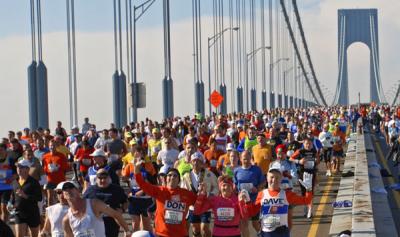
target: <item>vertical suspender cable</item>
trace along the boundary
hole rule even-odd
[[[122,73],[123,64],[122,57],[122,30],[121,13],[121,0],[118,0],[118,29],[119,47],[119,51],[120,69],[120,73]]]
[[[118,52],[117,33],[117,12],[116,1],[118,0],[114,0],[113,2],[114,12],[114,37],[115,61],[115,70],[118,71]]]
[[[41,20],[41,0],[38,0],[37,3],[37,10],[38,16],[37,14],[38,22],[38,57],[39,61],[42,61],[42,37]]]
[[[69,85],[69,97],[70,117],[70,126],[75,125],[74,123],[74,119],[73,112],[74,114],[73,105],[73,89],[72,74],[71,55],[71,29],[70,22],[71,24],[70,17],[70,4],[69,0],[66,0],[66,4],[67,24],[67,35],[68,59],[68,75],[69,81],[68,79]]]
[[[34,0],[30,0],[31,22],[31,34],[32,52],[32,61],[35,61],[36,59],[36,41],[35,28],[34,7]]]
[[[246,25],[246,0],[242,0],[242,31],[243,47],[242,49],[243,57],[242,57],[244,68],[245,89],[245,95],[244,99],[246,100],[246,111],[249,111],[249,89],[248,76],[247,57],[247,44]]]
[[[131,71],[130,54],[130,42],[129,25],[129,5],[128,0],[125,0],[125,11],[126,17],[125,15],[126,23],[126,37],[127,61],[127,75],[128,81],[130,84],[131,80]]]
[[[273,38],[273,11],[272,0],[269,0],[269,44],[270,48],[269,53],[270,53],[269,64],[269,92],[270,94],[269,99],[269,103],[270,109],[273,109],[275,101],[274,97],[275,97],[273,93],[274,93],[274,78],[273,73],[274,75],[273,68],[274,49]]]
[[[231,112],[235,111],[234,104],[234,92],[235,88],[234,77],[234,58],[233,39],[233,5],[232,1],[234,0],[229,0],[229,7],[228,5],[229,11],[229,26],[231,30],[230,31],[230,75],[231,99]]]
[[[74,124],[76,124],[78,123],[77,112],[77,108],[78,104],[77,99],[77,81],[76,76],[77,78],[76,67],[76,53],[75,34],[75,25],[74,0],[71,0],[71,19],[72,39],[72,58],[73,78],[73,84],[74,104]]]

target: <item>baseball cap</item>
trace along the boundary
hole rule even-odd
[[[64,181],[66,182],[62,182],[61,189],[61,190],[65,191],[63,190],[71,189],[75,188],[78,189],[78,185],[76,183],[68,181]]]
[[[268,171],[269,172],[273,171],[271,170],[276,170],[280,172],[281,172],[281,166],[279,162],[273,162],[270,167]]]
[[[106,157],[106,153],[101,149],[97,149],[92,153],[91,152],[90,156],[97,157]]]
[[[191,156],[191,160],[196,160],[198,159],[202,161],[203,162],[204,162],[204,158],[202,153],[197,151],[198,152],[193,153]]]
[[[226,150],[229,151],[236,150],[234,144],[232,143],[228,143],[226,147]]]
[[[238,123],[237,127],[239,128],[243,128],[243,124],[242,123]]]
[[[132,138],[132,133],[130,132],[125,132],[124,136],[126,137],[124,138]]]
[[[20,160],[17,164],[18,167],[24,167],[28,168],[31,167],[32,163],[29,161],[25,159]]]
[[[159,133],[161,131],[157,128],[153,128],[152,131],[152,133]]]

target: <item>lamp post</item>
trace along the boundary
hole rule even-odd
[[[137,122],[138,95],[137,78],[137,62],[136,57],[137,53],[136,46],[136,23],[140,18],[151,6],[155,1],[156,0],[147,0],[147,1],[137,6],[133,6],[133,20],[131,17],[130,21],[130,26],[134,29],[130,28],[132,36],[129,38],[133,40],[130,42],[131,46],[131,52],[132,60],[131,58],[132,68],[132,78],[130,82],[131,82],[132,92],[132,101],[131,114],[131,118],[133,122]],[[132,15],[132,11],[131,7],[129,7],[129,12],[130,16]],[[132,6],[131,5],[131,1],[133,0],[130,0],[129,6]],[[140,10],[139,14],[135,13]]]
[[[272,48],[269,46],[263,46],[265,47],[260,47],[251,52],[246,54],[245,70],[245,74],[246,82],[247,83],[246,88],[248,88],[249,87],[248,82],[248,64],[249,60],[253,58],[256,54],[258,52],[261,50],[267,49],[269,50]],[[257,91],[253,90],[251,92],[251,104],[252,110],[256,110],[256,101],[257,97],[256,92]],[[252,78],[253,81],[256,81],[256,78]],[[254,72],[253,76],[256,77],[256,75]]]
[[[287,80],[286,76],[290,71],[294,69],[294,67],[290,67],[290,68],[284,71],[283,74],[283,86],[282,99],[283,99],[282,106],[283,104],[284,108],[288,108],[289,107],[288,104],[289,104],[288,101],[288,94],[286,90],[286,80]]]
[[[239,27],[232,27],[234,28],[229,27],[227,28],[226,28],[222,31],[216,34],[211,37],[208,37],[208,79],[209,95],[209,99],[211,95],[211,76],[210,53],[210,49],[225,32],[229,30],[238,31],[239,29]],[[211,106],[211,101],[209,104],[209,114],[211,117],[212,113]],[[226,98],[223,99],[226,100]]]
[[[281,62],[282,61],[289,61],[290,59],[286,57],[287,58],[280,58],[276,60],[276,61],[271,64],[271,69],[273,69],[275,65]],[[281,99],[282,95],[279,94],[279,87],[278,89],[278,99],[277,97],[278,100],[275,99],[277,98],[274,98],[276,102],[277,100],[278,102],[278,106],[281,107],[281,104],[279,104],[282,100]],[[270,92],[273,93],[273,92],[274,91]]]

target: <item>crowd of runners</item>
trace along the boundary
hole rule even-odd
[[[243,114],[215,115],[210,117],[192,116],[178,117],[158,122],[148,119],[138,123],[132,123],[120,129],[111,124],[110,128],[99,130],[86,118],[81,128],[74,126],[68,132],[58,121],[54,130],[45,129],[10,131],[0,144],[0,236],[40,236],[117,237],[122,230],[125,236],[158,236],[162,237],[205,236],[251,236],[250,227],[260,236],[290,236],[293,209],[300,205],[304,210],[304,218],[312,219],[313,213],[313,193],[318,184],[317,174],[318,168],[323,166],[327,177],[340,174],[340,164],[345,155],[346,138],[352,132],[357,132],[359,117],[365,122],[370,121],[374,129],[381,130],[386,134],[388,143],[400,147],[398,140],[400,124],[398,111],[393,108],[384,106],[372,108],[342,107],[295,109],[281,109]],[[127,213],[130,217],[130,224],[122,216]]]

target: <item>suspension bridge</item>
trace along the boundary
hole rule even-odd
[[[379,43],[379,27],[378,19],[383,17],[376,8],[352,9],[337,9],[337,57],[337,81],[336,88],[329,88],[319,77],[313,61],[325,59],[312,58],[313,51],[320,50],[312,46],[307,30],[312,26],[304,24],[303,0],[194,0],[183,3],[179,0],[112,0],[102,2],[111,16],[113,51],[113,71],[109,71],[109,91],[112,95],[112,105],[109,109],[114,124],[120,128],[131,122],[138,122],[141,113],[146,117],[146,110],[157,105],[148,102],[154,98],[158,101],[157,106],[162,118],[169,118],[184,115],[176,113],[178,92],[190,91],[194,104],[185,103],[186,113],[207,116],[217,113],[243,113],[280,108],[305,108],[317,106],[324,107],[339,105],[344,106],[350,105],[349,75],[348,70],[348,47],[354,43],[361,42],[368,46],[370,58],[369,73],[369,103],[398,105],[400,95],[400,82],[393,83],[389,92],[384,92],[382,84]],[[400,225],[398,221],[400,204],[399,191],[384,191],[386,186],[400,181],[393,178],[398,172],[392,168],[392,163],[384,158],[388,148],[381,135],[367,132],[351,138],[345,163],[345,171],[354,174],[348,177],[337,177],[330,179],[321,175],[315,218],[310,222],[299,219],[294,220],[294,236],[335,236],[343,230],[353,230],[353,236],[397,236]],[[26,85],[28,89],[29,127],[33,129],[50,127],[49,116],[52,112],[49,82],[56,79],[48,76],[51,70],[45,53],[47,45],[43,41],[43,16],[50,7],[43,6],[51,1],[32,0],[23,2],[30,8],[26,19],[30,26],[31,62],[27,66]],[[68,0],[58,5],[58,11],[65,13],[66,61],[68,87],[69,125],[76,125],[80,116],[78,105],[88,99],[82,93],[78,96],[80,82],[79,65],[80,59],[77,52],[79,23],[76,19],[76,10],[81,14],[94,10],[76,7],[85,5],[78,1]],[[137,75],[144,68],[137,65],[142,59],[138,56],[138,35],[144,32],[136,30],[143,25],[143,21],[148,20],[153,16],[162,27],[162,53],[157,54],[163,65],[163,72],[152,86],[156,86],[161,93],[156,93],[145,78]],[[190,17],[191,32],[185,32],[187,42],[191,41],[190,69],[180,65],[174,67],[174,53],[180,49],[171,47],[174,37],[174,30],[171,26],[171,15],[178,6],[181,13]],[[330,204],[341,199],[354,201],[352,207],[334,209]],[[188,71],[189,78],[177,82],[173,73],[178,69]],[[376,165],[386,168],[390,175],[383,177],[376,173]]]

